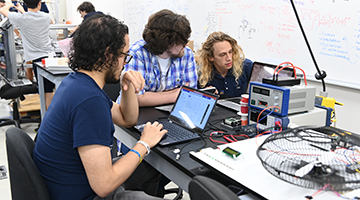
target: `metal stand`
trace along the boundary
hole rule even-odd
[[[18,79],[17,76],[17,72],[16,53],[15,48],[14,33],[13,26],[10,26],[8,29],[4,30],[4,46],[5,52],[6,72],[6,76],[9,78],[14,79],[12,80]]]

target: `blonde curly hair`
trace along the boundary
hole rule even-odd
[[[214,49],[213,47],[215,43],[220,42],[227,41],[231,44],[232,50],[232,56],[233,64],[232,68],[233,70],[232,74],[234,75],[236,81],[240,77],[242,73],[243,63],[245,60],[245,55],[241,47],[237,43],[237,41],[228,35],[220,31],[211,33],[208,37],[206,41],[202,44],[202,48],[198,52],[199,57],[198,62],[198,67],[199,83],[201,87],[205,87],[208,82],[212,80],[212,73],[215,69],[213,62],[209,60],[211,56],[214,57]]]

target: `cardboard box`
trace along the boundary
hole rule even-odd
[[[28,112],[40,111],[40,99],[38,94],[27,94],[29,95],[25,95],[25,99],[24,101],[20,101],[20,105],[18,107],[18,111],[19,109],[20,116],[26,116]]]

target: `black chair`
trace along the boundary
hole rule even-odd
[[[38,93],[37,86],[36,82],[31,85],[15,87],[13,87],[8,84],[5,85],[0,88],[0,97],[4,99],[11,99],[12,101],[13,117],[12,119],[6,118],[0,119],[0,126],[10,125],[14,125],[19,128],[21,128],[20,124],[25,123],[38,123],[42,122],[40,117],[35,118],[31,118],[31,116],[20,117],[20,115],[18,107],[18,99],[23,100],[25,99],[25,94],[31,94]]]
[[[182,199],[183,195],[183,191],[180,187],[178,188],[171,188],[167,189],[164,191],[165,195],[170,194],[176,194],[174,198],[171,200],[178,200]]]
[[[220,183],[210,178],[203,176],[196,176],[190,181],[189,186],[189,193],[190,199],[195,200],[239,200],[238,196],[232,191],[231,190]]]
[[[28,134],[22,130],[16,127],[10,127],[6,132],[6,141],[7,155],[9,168],[10,184],[11,188],[12,200],[49,200],[50,198],[47,187],[32,158],[32,155],[35,144]]]
[[[104,86],[103,90],[104,90],[107,95],[108,95],[111,100],[116,101],[116,100],[119,95],[120,89],[121,89],[120,87],[120,83],[106,83]]]

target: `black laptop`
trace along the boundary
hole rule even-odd
[[[263,78],[273,78],[274,71],[277,66],[272,64],[258,62],[254,62],[251,70],[250,77],[248,83],[247,89],[247,93],[249,93],[249,88],[250,82],[258,82],[262,83]],[[278,75],[278,77],[293,77],[295,76],[293,68],[283,68]],[[279,67],[279,68],[277,71],[282,68],[283,67]]]
[[[5,82],[13,87],[25,86],[26,85],[30,85],[34,84],[28,79],[24,79],[12,80],[11,81],[4,76],[0,73],[0,78],[4,80]]]
[[[259,82],[261,83],[263,78],[272,78],[274,73],[274,71],[277,66],[272,64],[259,62],[253,62],[253,63],[250,74],[250,79],[249,77],[246,93],[249,93],[249,88],[250,82]],[[241,97],[231,97],[233,98],[222,99],[218,101],[217,100],[217,104],[235,111],[239,111],[241,106],[240,107],[240,103]],[[294,72],[293,68],[285,68],[280,71],[278,77],[294,77]]]
[[[211,114],[215,106],[219,96],[213,94],[202,91],[186,86],[182,86],[181,90],[173,107],[168,118],[157,119],[158,121],[164,125],[164,129],[168,130],[168,133],[163,136],[162,140],[158,143],[163,146],[187,141],[195,139],[200,138],[200,134],[202,134],[207,124]],[[144,125],[138,125],[134,127],[137,128],[141,132],[142,132]]]

